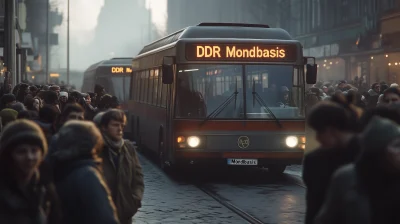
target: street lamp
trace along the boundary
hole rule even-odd
[[[67,85],[71,84],[70,83],[70,0],[68,0],[67,3]]]

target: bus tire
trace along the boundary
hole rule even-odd
[[[268,167],[268,171],[273,174],[281,174],[285,171],[286,167],[286,165],[277,164],[275,165],[269,165]]]

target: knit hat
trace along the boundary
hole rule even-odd
[[[380,150],[385,147],[394,139],[400,136],[400,128],[397,124],[390,120],[385,118],[377,117],[373,117],[364,131],[361,136],[362,140],[366,151],[371,151]]]
[[[1,116],[3,126],[4,126],[8,123],[12,121],[15,121],[17,119],[18,113],[16,110],[7,108],[0,111],[0,118]]]
[[[5,152],[12,149],[19,144],[31,144],[39,146],[42,150],[44,156],[47,154],[48,148],[47,142],[42,130],[37,124],[31,121],[24,119],[19,120],[15,121],[6,126],[2,133],[0,140],[0,157]]]
[[[60,97],[64,97],[68,98],[68,92],[65,92],[64,91],[60,92],[60,96],[59,94]]]
[[[93,121],[96,125],[98,127],[100,127],[101,122],[102,118],[102,116],[106,113],[104,112],[100,112],[98,113],[94,116]]]

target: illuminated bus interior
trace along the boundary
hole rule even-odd
[[[178,66],[176,108],[175,114],[177,118],[195,118],[202,119],[206,118],[215,119],[275,119],[304,119],[304,109],[301,96],[302,89],[300,83],[304,78],[301,70],[291,65],[222,65],[210,64],[194,65],[189,64]]]

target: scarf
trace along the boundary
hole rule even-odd
[[[119,153],[121,150],[124,144],[124,139],[122,139],[119,141],[115,141],[110,138],[105,134],[104,133],[103,138],[107,146],[111,148],[111,149],[117,153]]]
[[[115,141],[110,138],[106,135],[104,133],[103,138],[104,140],[106,145],[111,149],[109,150],[107,150],[110,158],[111,158],[113,162],[116,169],[117,170],[118,170],[119,164],[119,156],[125,141],[122,139],[119,141]]]

